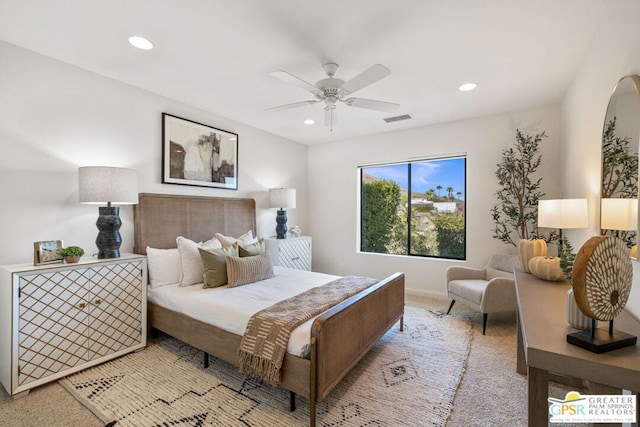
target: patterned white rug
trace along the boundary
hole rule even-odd
[[[203,353],[175,339],[163,336],[152,341],[145,350],[125,356],[60,380],[65,388],[109,426],[303,426],[309,423],[309,408],[307,399],[298,396],[296,412],[289,412],[289,391],[268,385],[239,373],[236,367],[212,357],[209,369],[202,368]],[[396,324],[318,406],[318,426],[409,426],[422,425],[443,426],[449,416],[453,399],[463,374],[470,346],[471,326],[463,321],[422,308],[406,307],[404,333]]]

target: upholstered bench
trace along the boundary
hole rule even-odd
[[[483,335],[485,334],[488,315],[490,313],[516,311],[516,299],[513,270],[519,266],[518,256],[514,255],[492,255],[485,268],[474,268],[459,266],[449,267],[446,272],[447,294],[452,301],[447,312],[448,315],[455,303],[459,301],[483,314]]]

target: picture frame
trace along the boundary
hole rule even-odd
[[[42,241],[34,242],[34,265],[38,265],[56,263],[63,263],[63,258],[60,253],[63,247],[63,243],[62,240],[53,240],[51,241]]]
[[[238,190],[238,135],[204,124],[179,117],[166,113],[162,113],[162,141],[163,145],[162,166],[162,183]]]

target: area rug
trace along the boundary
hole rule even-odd
[[[297,411],[289,412],[289,392],[241,374],[236,367],[212,357],[208,369],[203,369],[203,352],[168,336],[162,336],[151,341],[147,348],[65,378],[59,381],[71,394],[109,426],[302,426],[310,424],[308,399],[297,397]],[[453,400],[463,374],[471,340],[471,326],[462,320],[423,308],[405,307],[405,329],[402,333],[396,324],[317,407],[317,426],[412,426],[419,425],[444,426],[450,413]]]

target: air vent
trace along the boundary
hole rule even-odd
[[[391,123],[406,120],[412,119],[412,117],[408,114],[403,114],[405,115],[401,115],[392,117],[384,118],[384,121],[388,123]]]

